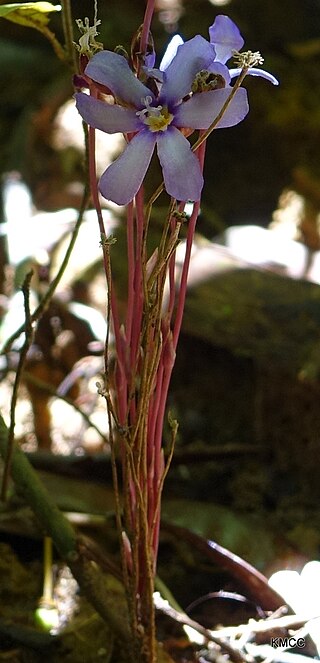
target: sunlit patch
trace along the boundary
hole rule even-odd
[[[279,198],[278,207],[272,215],[272,222],[269,227],[271,229],[277,232],[281,236],[286,239],[290,239],[295,240],[300,239],[300,234],[299,229],[305,213],[305,202],[304,198],[293,190],[285,189]]]
[[[52,147],[59,152],[70,149],[75,149],[84,153],[82,120],[74,105],[74,100],[69,100],[59,110],[55,118],[52,140]],[[124,137],[120,134],[107,134],[98,130],[96,133],[96,152],[97,172],[98,176],[101,175],[106,165],[111,163],[118,152],[122,149],[125,144]]]
[[[230,4],[231,0],[209,0],[210,3],[215,6],[225,6],[229,4]]]
[[[158,17],[160,22],[164,25],[168,32],[174,32],[177,28],[178,22],[183,11],[182,2],[181,0],[156,0],[156,8],[158,12]]]
[[[311,561],[305,565],[300,574],[292,570],[284,570],[276,572],[270,577],[269,582],[270,586],[277,591],[297,614],[309,619],[306,625],[306,628],[314,642],[320,655],[320,561]]]
[[[179,46],[183,44],[183,40],[181,36],[177,34],[173,36],[168,45],[165,52],[160,64],[160,70],[165,71],[172,61],[176,54]]]

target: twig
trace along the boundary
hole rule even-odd
[[[213,642],[219,646],[222,651],[226,652],[234,663],[245,662],[247,663],[248,658],[238,650],[233,648],[230,644],[222,640],[219,632],[214,632],[204,627],[197,622],[193,620],[186,614],[177,610],[171,606],[170,606],[168,602],[156,597],[155,602],[156,607],[177,622],[192,628],[202,635],[203,635],[206,640]]]
[[[70,0],[61,0],[62,10],[62,22],[65,41],[65,46],[67,54],[68,61],[70,65],[76,74],[78,69],[77,64],[77,54],[74,46],[73,31],[73,20],[71,8],[70,4]]]
[[[89,199],[89,194],[88,189],[86,186],[85,188],[77,220],[71,236],[70,242],[60,267],[56,275],[35,311],[30,316],[31,324],[39,319],[51,300],[68,264],[69,259],[75,244],[83,218],[84,213],[87,207]],[[1,355],[9,351],[13,343],[25,330],[25,324],[23,324],[8,338],[1,351]]]
[[[252,619],[246,624],[242,624],[238,626],[231,626],[222,628],[218,630],[210,631],[213,635],[219,635],[219,637],[230,637],[234,638],[246,634],[251,633],[255,634],[260,633],[267,633],[276,629],[298,629],[308,622],[314,619],[318,619],[320,615],[316,615],[312,617],[301,614],[301,615],[294,614],[272,619],[273,618],[256,621]]]
[[[48,40],[51,44],[55,53],[59,60],[65,63],[66,57],[66,53],[64,49],[58,40],[53,32],[46,26],[42,24],[38,29],[34,23],[33,27],[41,32]]]
[[[24,297],[25,319],[25,340],[21,350],[13,387],[10,409],[10,422],[8,434],[8,442],[1,488],[1,500],[4,501],[6,500],[9,477],[10,473],[14,441],[15,419],[15,413],[19,389],[24,365],[28,350],[32,342],[34,333],[33,331],[31,318],[29,297],[30,293],[30,285],[33,274],[32,269],[25,277],[22,287],[23,297]]]

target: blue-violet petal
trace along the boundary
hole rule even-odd
[[[174,124],[179,127],[188,127],[196,129],[207,129],[218,115],[233,89],[230,87],[220,89],[196,94],[189,100],[180,105],[175,112]],[[239,87],[216,128],[221,128],[233,126],[242,121],[247,114],[249,109],[246,90]]]
[[[223,64],[232,56],[234,50],[238,51],[242,48],[244,41],[236,24],[228,17],[224,15],[218,15],[213,24],[209,29],[210,41],[214,46],[216,53],[216,59]]]
[[[122,56],[113,52],[104,50],[97,53],[90,59],[84,73],[97,82],[109,88],[117,100],[125,102],[133,105],[140,109],[143,105],[143,99],[148,95],[154,98],[152,92],[140,81],[135,76],[131,70],[125,58]]]
[[[146,131],[141,131],[133,137],[122,154],[110,165],[100,178],[99,187],[100,191],[105,198],[114,202],[119,205],[124,205],[130,202],[134,198],[142,183],[151,159],[155,144],[157,134]]]
[[[267,80],[273,84],[274,85],[279,85],[279,81],[270,73],[262,69],[258,68],[249,68],[247,74],[248,75],[256,76],[261,77]],[[230,69],[229,72],[232,79],[239,76],[241,73],[242,69],[240,68],[236,68],[234,69]]]
[[[118,105],[111,105],[97,99],[84,93],[75,93],[76,106],[80,114],[86,123],[95,128],[110,134],[121,132],[122,133],[138,131],[140,124],[135,111],[123,107]]]
[[[197,74],[203,69],[208,69],[210,65],[215,59],[215,53],[214,49],[209,42],[199,35],[198,35],[178,47],[176,54],[164,73],[164,82],[161,90],[160,103],[165,103],[170,104],[178,102],[185,96],[191,92],[192,84]]]
[[[196,201],[200,199],[201,193],[203,186],[203,178],[198,159],[192,151],[188,141],[179,130],[174,127],[170,126],[166,132],[158,133],[157,144],[157,151],[163,172],[165,188],[169,195],[181,201]]]

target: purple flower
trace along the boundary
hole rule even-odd
[[[122,205],[131,201],[141,186],[155,148],[162,167],[165,188],[170,195],[178,200],[199,200],[203,184],[203,178],[198,160],[181,130],[187,128],[192,130],[207,129],[223,107],[231,92],[229,70],[223,63],[218,61],[215,47],[199,35],[178,47],[176,54],[163,73],[163,83],[158,83],[159,91],[157,95],[134,76],[126,60],[121,56],[109,51],[102,51],[93,56],[85,70],[87,76],[111,90],[115,99],[114,106],[83,93],[76,94],[76,105],[82,117],[89,125],[110,134],[119,132],[135,134],[121,155],[107,169],[100,178],[99,188],[104,197]],[[237,125],[248,113],[247,95],[245,89],[239,88],[216,128],[221,128]],[[208,70],[212,79],[207,79]]]
[[[210,42],[213,46],[216,54],[215,61],[224,64],[243,47],[244,41],[237,26],[233,22],[230,18],[224,15],[218,15],[213,24],[209,29]],[[273,84],[278,85],[277,79],[270,73],[262,69],[254,67],[249,67],[247,74],[264,78]],[[242,67],[238,67],[229,70],[229,80],[238,77],[242,71]],[[258,56],[257,61],[264,62],[259,54],[250,54],[253,56]]]

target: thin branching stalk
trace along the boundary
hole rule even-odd
[[[72,232],[69,244],[58,271],[36,309],[30,316],[31,323],[38,321],[48,306],[61,280],[68,265],[71,254],[74,248],[83,219],[83,216],[87,207],[89,199],[89,188],[85,187],[81,204],[76,223]],[[25,330],[26,326],[24,322],[7,340],[0,352],[4,354],[8,352],[14,342]]]
[[[14,443],[15,421],[15,413],[17,402],[19,389],[22,377],[24,366],[29,348],[33,340],[34,331],[32,325],[29,300],[30,296],[30,287],[33,271],[27,273],[22,286],[22,291],[24,300],[25,320],[25,340],[21,349],[13,387],[10,408],[10,423],[8,435],[8,442],[3,474],[1,490],[1,498],[4,502],[6,499],[8,484],[11,468]]]
[[[192,213],[188,225],[188,230],[185,255],[181,277],[180,284],[177,307],[173,333],[173,344],[174,350],[176,350],[182,323],[187,287],[187,282],[191,256],[192,247],[196,225],[200,207],[200,201],[194,202],[194,204]],[[199,145],[197,153],[202,170],[203,169],[205,153],[205,139]]]
[[[73,72],[74,73],[78,71],[78,61],[77,54],[74,43],[74,38],[73,29],[74,23],[70,1],[71,0],[61,0],[62,12],[62,23],[64,35],[65,43],[65,48],[67,55],[67,60]]]
[[[42,24],[40,29],[39,27],[39,30],[48,40],[51,44],[54,51],[59,60],[60,60],[65,63],[66,57],[66,53],[64,49],[55,35],[47,26],[43,25]]]

